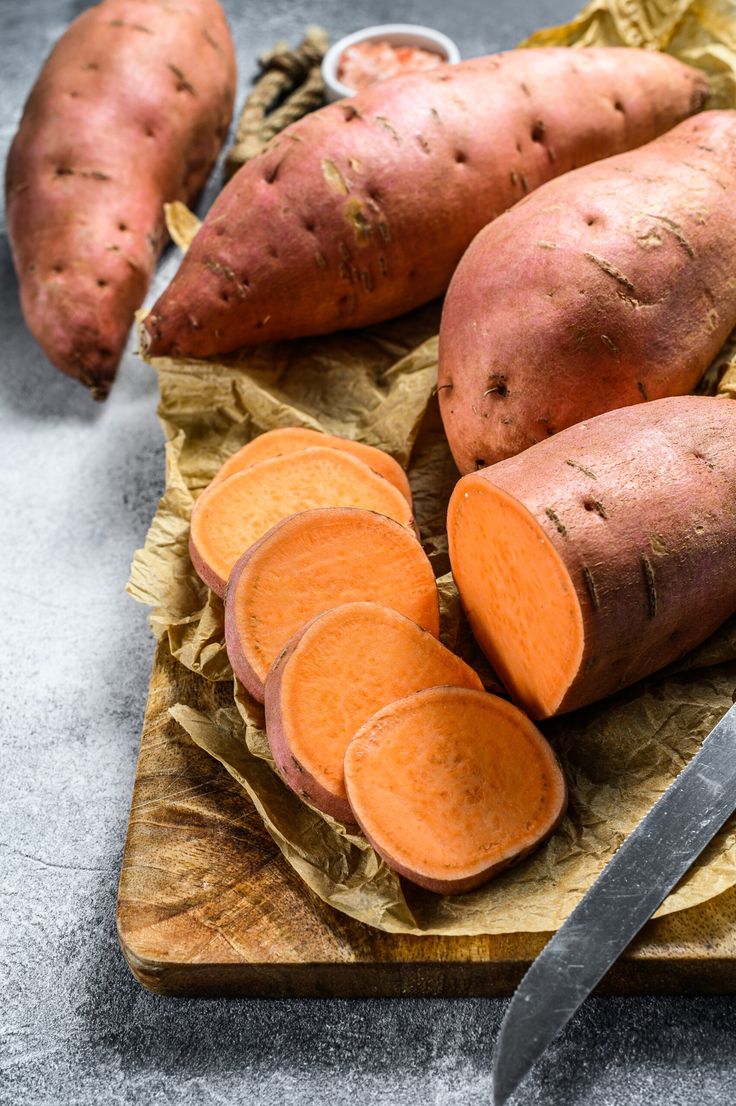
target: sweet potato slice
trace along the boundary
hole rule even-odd
[[[261,461],[208,487],[198,500],[192,514],[189,545],[192,562],[197,572],[213,591],[222,596],[228,576],[239,557],[274,525],[291,514],[314,508],[335,506],[360,507],[386,515],[406,526],[412,526],[411,508],[398,490],[357,458],[331,448],[315,447]]]
[[[346,748],[357,731],[380,708],[423,688],[445,685],[483,690],[481,680],[467,664],[444,647],[433,635],[396,611],[373,602],[353,602],[330,609],[314,618],[290,640],[270,669],[265,684],[266,725],[270,746],[279,772],[288,786],[317,808],[346,823],[354,820],[345,792],[343,766]]]
[[[563,713],[606,696],[664,667],[704,640],[736,610],[736,404],[719,398],[689,396],[668,398],[603,414],[491,467],[459,480],[448,508],[449,550],[454,576],[475,637],[516,701],[535,719]]]
[[[246,444],[226,461],[213,479],[213,484],[260,461],[312,447],[327,447],[344,451],[358,458],[396,487],[411,505],[412,495],[406,472],[393,457],[384,451],[357,441],[301,427],[284,427],[265,432]]]
[[[509,702],[484,692],[459,688],[436,687],[415,693],[383,708],[365,723],[348,746],[344,762],[346,792],[356,820],[379,855],[401,875],[430,891],[456,894],[470,890],[528,855],[553,833],[565,812],[567,792],[563,774],[552,749],[531,721]]]
[[[228,580],[225,609],[225,633],[227,650],[234,672],[254,697],[263,702],[266,673],[290,638],[316,615],[340,604],[363,600],[378,602],[405,615],[437,637],[439,632],[438,594],[432,568],[417,539],[409,529],[386,516],[362,509],[327,508],[305,511],[283,520],[241,557]]]

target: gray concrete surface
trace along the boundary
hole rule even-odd
[[[303,1104],[471,1106],[489,1101],[489,1052],[505,1004],[500,1001],[189,1001],[154,998],[133,982],[119,952],[114,931],[115,893],[152,652],[145,612],[122,593],[132,551],[141,543],[163,481],[162,442],[155,418],[156,388],[151,372],[128,354],[107,406],[94,406],[82,389],[51,370],[23,327],[4,227],[0,247],[0,521],[0,643],[0,1105],[43,1104]],[[517,1102],[623,1106],[729,1104],[736,1101],[736,1000],[682,997],[594,1000],[576,1018]],[[313,0],[309,2],[228,0],[245,89],[256,54],[282,36],[294,38],[308,22],[319,21],[336,34],[388,18],[429,23],[453,35],[466,56],[512,45],[536,26],[572,14],[576,0],[457,0],[453,5],[439,0]],[[0,154],[4,155],[39,62],[68,20],[86,6],[81,0],[0,0]]]

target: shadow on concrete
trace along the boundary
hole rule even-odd
[[[114,939],[114,889],[101,885],[105,925],[95,941],[84,1000],[78,1005],[80,1046],[91,1064],[100,1050],[99,1062],[109,1065],[111,1051],[127,1085],[138,1080],[174,1080],[180,1090],[193,1080],[211,1092],[214,1102],[228,1085],[234,1095],[222,1101],[279,1102],[275,1086],[261,1098],[252,1098],[253,1088],[265,1088],[274,1072],[287,1080],[292,1102],[318,1103],[332,1086],[331,1102],[362,1104],[376,1102],[481,1105],[491,1102],[491,1051],[506,1002],[492,999],[296,1000],[164,998],[147,993],[132,978]],[[642,1072],[723,1069],[736,1054],[736,1044],[731,1028],[736,1001],[728,997],[594,998],[585,1005],[516,1096],[515,1106],[615,1102],[603,1089],[622,1082],[633,1095]],[[189,1103],[186,1093],[178,1101]]]

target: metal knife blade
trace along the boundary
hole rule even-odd
[[[736,704],[726,713],[704,741],[701,748],[635,829],[631,832],[586,894],[530,967],[508,1006],[494,1049],[493,1088],[495,1106],[503,1104],[603,976],[736,808]]]

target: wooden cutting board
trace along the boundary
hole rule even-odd
[[[121,948],[136,979],[153,992],[172,995],[371,996],[509,995],[549,935],[525,934],[465,938],[412,937],[384,934],[338,913],[311,893],[282,858],[245,793],[219,763],[197,747],[167,713],[170,706],[180,701],[205,710],[232,703],[229,684],[210,684],[186,671],[160,644],[154,661],[119,889],[117,924]],[[701,991],[728,992],[736,990],[736,887],[705,904],[650,923],[605,979],[600,989],[612,993]]]

